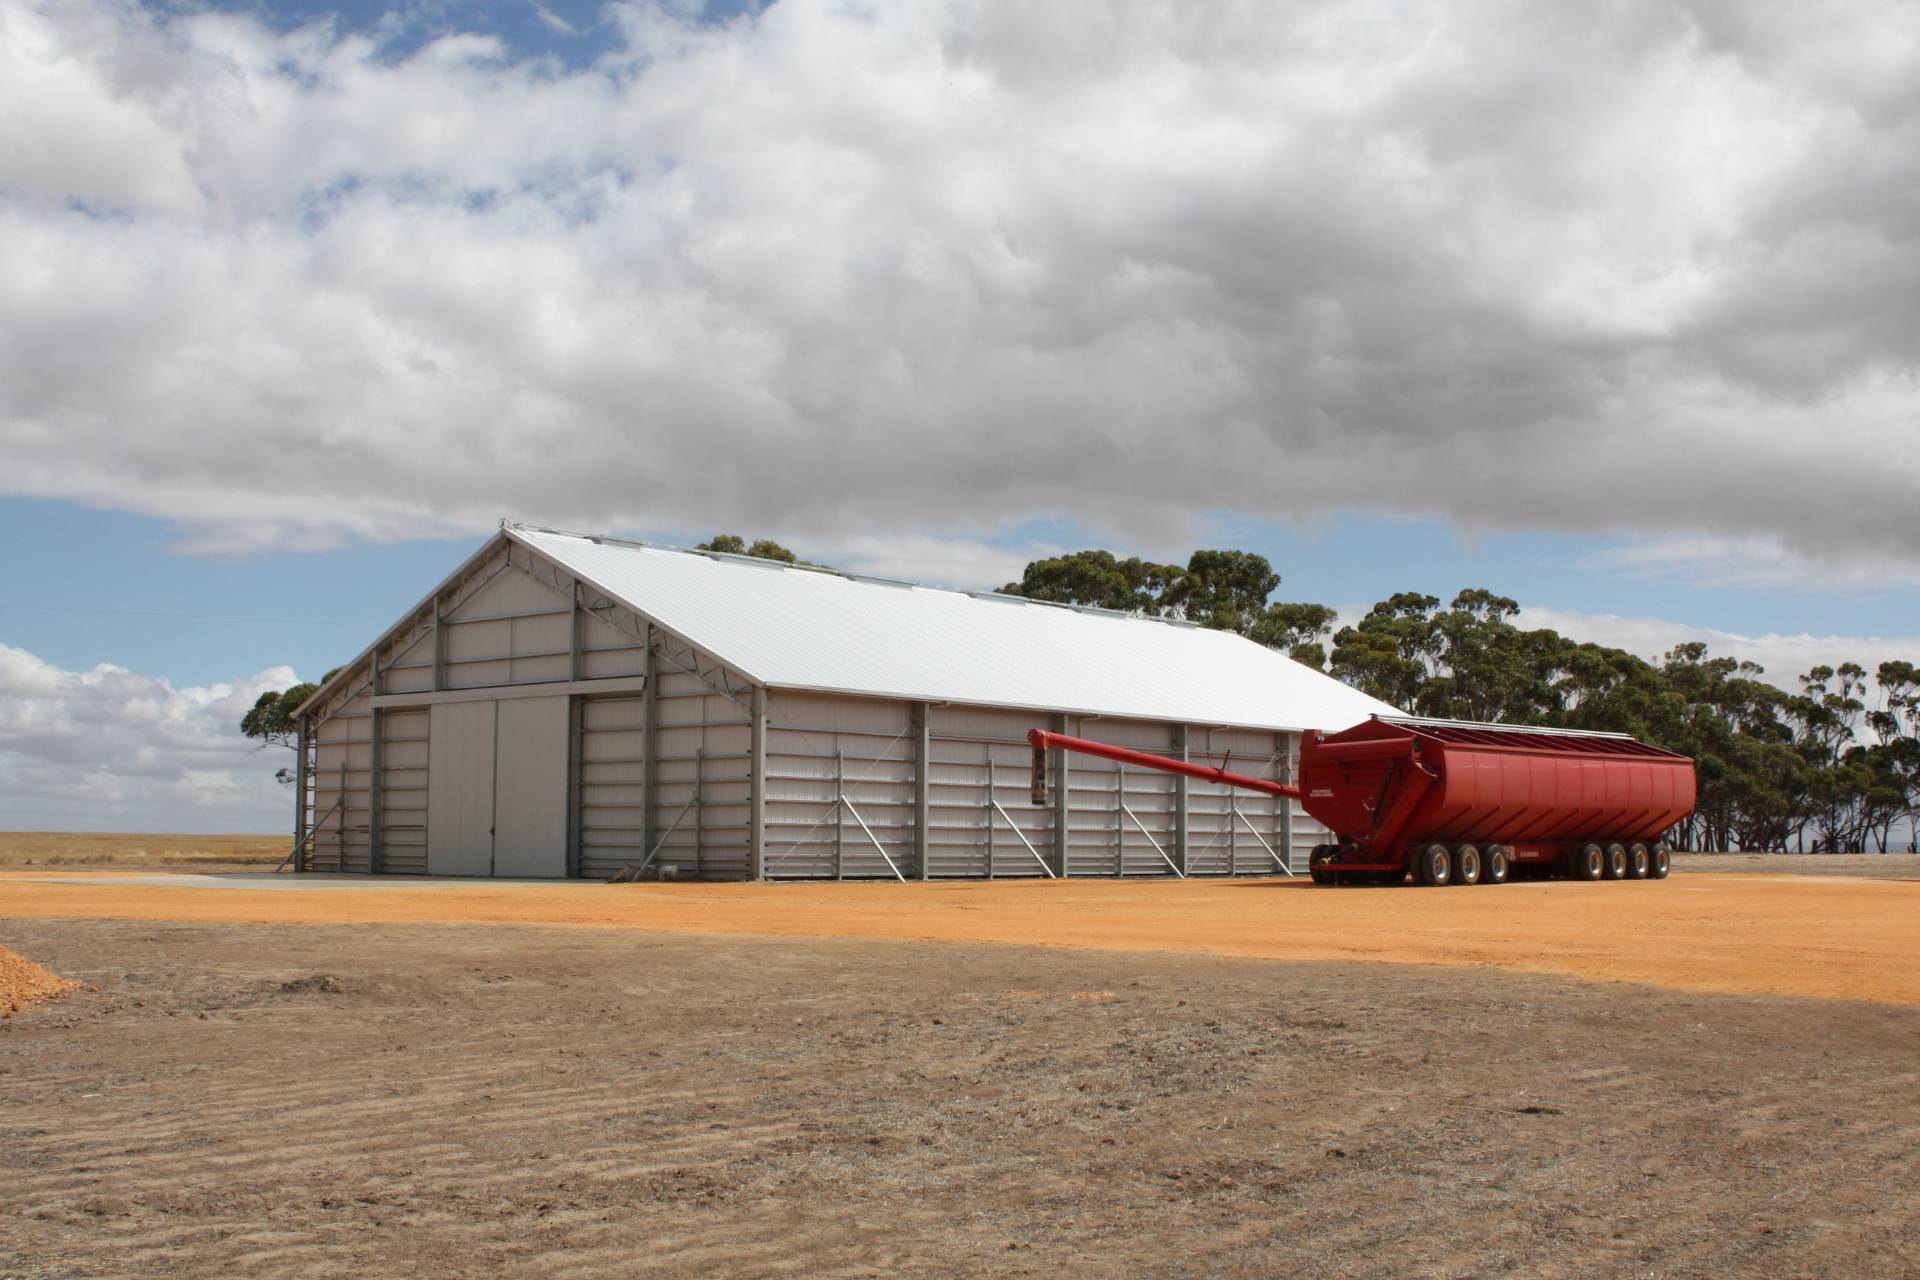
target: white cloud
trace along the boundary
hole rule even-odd
[[[642,2],[612,6],[625,44],[578,74],[511,60],[488,38],[452,37],[396,62],[365,38],[267,31],[246,17],[204,12],[161,19],[125,0],[0,0],[0,486],[182,520],[199,548],[302,546],[486,529],[500,514],[569,526],[785,527],[827,542],[879,527],[972,541],[1044,511],[1129,539],[1178,542],[1200,510],[1305,520],[1341,507],[1443,515],[1466,527],[1698,535],[1808,559],[1919,565],[1920,240],[1911,198],[1920,170],[1920,10],[1908,4],[1632,0],[1599,8],[1482,0],[1317,0],[1279,7],[1168,0],[905,0],[879,7],[790,0],[716,30]]]
[[[80,674],[47,664],[28,651],[0,644],[0,807],[8,829],[265,833],[291,829],[292,797],[272,776],[278,766],[292,763],[292,753],[275,747],[260,753],[238,732],[237,723],[261,692],[297,683],[293,670],[279,666],[239,682],[175,690],[164,680],[105,664]]]
[[[1817,666],[1836,667],[1843,662],[1857,662],[1871,675],[1883,661],[1920,661],[1920,637],[1859,637],[1770,634],[1758,637],[1686,625],[1649,617],[1626,617],[1529,607],[1523,607],[1515,622],[1526,629],[1549,628],[1573,639],[1622,649],[1654,662],[1680,644],[1699,641],[1708,644],[1710,656],[1729,657],[1761,664],[1767,681],[1798,694],[1797,677]]]
[[[1820,557],[1797,556],[1772,537],[1729,538],[1704,536],[1651,538],[1594,553],[1577,561],[1579,567],[1623,573],[1631,576],[1682,580],[1698,586],[1720,588],[1873,591],[1920,586],[1920,563],[1880,554]]]
[[[825,544],[819,554],[836,567],[870,575],[974,590],[995,588],[1020,579],[1029,561],[1060,553],[1058,547],[1031,546],[1011,551],[964,538],[938,538],[922,535],[890,536],[864,533]]]

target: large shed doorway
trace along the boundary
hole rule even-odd
[[[430,712],[427,841],[429,875],[563,879],[567,874],[569,698],[562,696],[438,702]]]

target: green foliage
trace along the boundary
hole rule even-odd
[[[261,694],[251,709],[244,714],[239,724],[243,735],[260,741],[262,745],[297,746],[299,727],[293,713],[308,698],[321,687],[317,683],[301,683],[282,691],[270,691]]]
[[[1920,675],[1910,663],[1886,663],[1879,670],[1880,707],[1867,712],[1868,674],[1856,664],[1817,667],[1798,680],[1798,695],[1766,682],[1756,664],[1709,657],[1704,643],[1680,644],[1658,666],[1629,653],[1513,625],[1517,603],[1478,589],[1460,592],[1444,611],[1435,596],[1397,593],[1335,636],[1330,674],[1410,713],[1443,718],[1621,732],[1695,758],[1699,789],[1697,810],[1678,835],[1690,848],[1861,849],[1872,843],[1885,852],[1897,824],[1912,825],[1920,802]],[[1867,746],[1856,741],[1863,723],[1880,739]]]
[[[1279,603],[1267,606],[1246,633],[1250,639],[1287,652],[1290,657],[1317,670],[1325,670],[1327,663],[1326,649],[1320,642],[1330,633],[1337,618],[1336,612],[1327,606],[1309,603]]]
[[[1029,563],[1020,582],[1007,584],[1000,593],[1040,600],[1097,607],[1155,617],[1163,616],[1169,612],[1168,590],[1185,572],[1178,566],[1154,564],[1135,557],[1122,561],[1105,550],[1089,550]]]
[[[1235,631],[1321,670],[1327,660],[1322,641],[1330,631],[1337,614],[1325,605],[1306,603],[1268,603],[1268,597],[1282,580],[1263,556],[1234,550],[1198,550],[1185,566],[1153,563],[1136,557],[1122,560],[1107,551],[1092,549],[1029,563],[1020,581],[1003,586],[1000,593],[1033,599],[1097,607],[1146,616],[1184,619],[1209,628]]]
[[[1181,616],[1204,627],[1246,633],[1263,618],[1268,596],[1282,581],[1265,558],[1256,554],[1229,550],[1200,550],[1193,552],[1186,570],[1166,591],[1163,606],[1178,609]]]
[[[257,750],[276,745],[298,750],[299,725],[294,712],[341,668],[336,668],[329,672],[320,684],[310,682],[298,684],[285,690],[263,692],[240,720],[239,726],[244,736],[258,740],[261,745]],[[276,772],[276,778],[284,785],[292,785],[295,780],[293,771],[283,767]]]
[[[770,539],[758,539],[749,545],[742,536],[720,533],[707,542],[697,544],[695,549],[750,557],[808,567],[825,568],[829,567],[800,559],[794,552]]]

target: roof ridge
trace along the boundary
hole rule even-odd
[[[500,528],[586,540],[598,545],[614,544],[646,550],[673,552],[706,558],[718,562],[741,563],[751,567],[791,570],[842,578],[852,582],[963,595],[973,599],[1065,609],[1084,614],[1155,623],[1182,628],[1199,629],[1199,624],[1183,618],[1162,617],[1075,603],[1037,599],[993,590],[984,591],[918,581],[868,575],[816,565],[807,565],[687,546],[515,522],[502,518]]]

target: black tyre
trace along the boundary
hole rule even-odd
[[[1336,874],[1332,869],[1333,856],[1337,851],[1337,845],[1324,844],[1314,847],[1311,853],[1309,863],[1311,880],[1317,885],[1331,885],[1336,883]]]
[[[1421,883],[1432,886],[1444,886],[1450,882],[1452,873],[1450,854],[1444,845],[1433,844],[1425,847],[1419,853],[1416,864],[1417,877]]]
[[[1598,844],[1587,844],[1579,848],[1572,857],[1570,868],[1570,874],[1573,878],[1585,881],[1598,881],[1604,872],[1605,862],[1605,853]]]
[[[1651,854],[1647,846],[1641,843],[1635,843],[1627,847],[1627,874],[1630,879],[1645,879],[1649,876],[1652,860]]]
[[[1479,850],[1473,845],[1456,846],[1451,852],[1452,876],[1450,883],[1457,885],[1470,886],[1479,883],[1482,872],[1482,862]]]
[[[1480,883],[1496,885],[1506,883],[1511,872],[1510,857],[1507,849],[1500,845],[1491,845],[1482,851],[1482,863]]]
[[[1625,880],[1627,876],[1627,846],[1620,844],[1609,844],[1607,848],[1606,877],[1610,880]]]
[[[1669,876],[1671,869],[1671,851],[1664,842],[1657,845],[1651,852],[1651,860],[1649,873],[1651,878],[1663,880]]]

